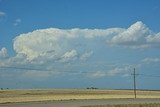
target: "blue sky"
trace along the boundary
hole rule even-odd
[[[160,43],[160,19],[159,21],[160,13],[160,0],[90,0],[0,0],[0,81],[1,87],[8,88],[83,88],[92,86],[102,88],[120,88],[124,89],[128,88],[132,88],[133,79],[131,75],[133,68],[136,68],[137,73],[142,74],[137,77],[138,85],[138,89],[160,89],[160,85],[158,82],[160,78],[159,66],[160,62],[160,49],[159,51]]]

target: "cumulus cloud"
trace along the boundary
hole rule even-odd
[[[73,62],[77,63],[77,65],[80,63],[84,63],[84,61],[88,61],[87,59],[93,57],[97,55],[103,54],[96,50],[110,49],[111,46],[115,46],[133,48],[149,48],[153,47],[155,48],[160,46],[160,33],[155,33],[149,29],[146,25],[139,21],[138,21],[126,29],[124,28],[120,28],[98,29],[81,29],[77,28],[69,29],[65,29],[51,28],[45,29],[35,30],[32,32],[30,32],[18,35],[13,41],[13,47],[16,53],[16,55],[0,63],[1,67],[6,65],[11,66],[28,66],[32,67],[37,65],[44,66],[46,68],[50,66],[53,68],[58,68],[57,66],[58,64],[59,68],[63,65],[60,64],[68,65],[64,62]],[[118,74],[119,73],[123,73],[128,71],[128,68],[116,68],[106,71],[104,71],[100,69],[95,72],[93,72],[92,76],[95,77],[113,76]],[[0,52],[0,57],[4,57],[3,58],[7,56],[7,51],[4,47]],[[27,71],[25,75],[31,75],[31,73]],[[143,62],[148,61],[152,59],[147,59]],[[75,68],[76,70],[76,67],[75,66],[70,69]],[[96,58],[93,59],[97,60]],[[106,46],[107,48],[104,47]]]
[[[159,43],[160,38],[160,34],[158,32],[157,34],[152,32],[147,26],[140,21],[137,22],[129,27],[128,29],[124,30],[124,32],[120,33],[112,38],[111,41],[109,41],[110,44],[116,46],[122,46],[134,48],[142,48],[155,47],[155,43],[158,46],[160,46],[160,41]]]
[[[87,47],[87,46],[91,46],[97,40],[99,40],[99,38],[103,40],[107,37],[109,36],[113,36],[124,30],[120,28],[106,29],[107,30],[98,29],[76,29],[78,28],[68,30],[53,28],[48,28],[50,29],[35,30],[35,31],[20,35],[15,38],[14,41],[13,47],[17,54],[22,54],[26,55],[27,59],[28,60],[32,60],[36,59],[40,57],[47,57],[52,56],[52,58],[60,58],[64,55],[63,54],[71,50],[76,50],[77,53],[80,53],[77,51],[81,51],[82,54],[84,54]],[[82,45],[86,44],[85,46],[81,47],[80,46],[81,50],[75,48],[79,48],[77,44],[82,44]],[[87,57],[87,53],[84,57],[82,58]]]
[[[72,50],[67,52],[62,56],[60,61],[65,62],[72,61],[70,60],[75,60],[76,59],[78,54],[76,50]]]
[[[155,63],[160,62],[160,58],[146,58],[142,60],[142,62],[147,63]]]
[[[140,21],[139,21],[131,25],[128,29],[120,28],[98,29],[81,29],[77,28],[71,29],[64,29],[52,28],[36,30],[32,32],[21,34],[14,39],[14,42],[13,47],[17,54],[22,54],[26,56],[27,60],[31,61],[36,60],[40,61],[40,59],[45,60],[43,59],[50,60],[57,60],[61,59],[62,62],[66,60],[66,61],[70,59],[67,55],[71,51],[72,55],[74,53],[77,58],[81,60],[85,60],[90,57],[93,53],[94,48],[95,44],[100,47],[104,44],[107,46],[119,46],[133,48],[140,48],[159,47],[160,45],[160,33],[155,33],[152,31],[144,24]],[[91,50],[91,52],[87,51],[85,50]],[[74,60],[69,60],[72,61]]]
[[[146,37],[147,44],[148,43],[153,46],[156,47],[160,47],[160,31],[159,33],[153,35],[149,35],[148,37]]]
[[[8,55],[7,50],[4,46],[0,51],[0,58],[6,58]]]
[[[84,46],[82,47],[80,48],[84,48],[86,47],[85,46],[91,46],[95,43],[100,40],[102,44],[106,42],[107,41],[106,45],[113,46],[119,46],[135,48],[140,48],[159,47],[160,45],[160,33],[155,33],[150,30],[147,26],[140,21],[139,21],[131,25],[128,29],[120,28],[100,29],[80,29],[76,28],[72,29],[65,29],[51,28],[38,30],[17,36],[14,40],[14,49],[18,54],[21,53],[26,55],[28,60],[32,60],[41,57],[52,56],[52,58],[61,58],[62,55],[66,52],[72,49],[77,51],[77,53],[79,53],[78,51],[76,46]],[[84,54],[84,55],[82,55],[80,59],[84,59],[89,56],[90,56],[91,53],[86,53],[85,55],[85,50],[86,49],[83,49],[84,51],[83,53],[81,51],[80,53]]]

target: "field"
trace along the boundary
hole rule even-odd
[[[102,90],[96,89],[98,90],[86,89],[43,89],[32,89],[28,90],[1,90],[0,93],[0,103],[9,103],[26,102],[37,102],[48,101],[69,100],[86,99],[113,99],[130,98],[134,98],[134,95],[132,90]],[[160,98],[160,91],[137,91],[137,98]]]

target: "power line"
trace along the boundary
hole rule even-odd
[[[160,75],[152,74],[139,74],[140,76],[151,77],[155,77],[160,78]]]
[[[0,69],[13,69],[26,70],[32,70],[41,71],[45,71],[45,69],[41,69],[29,68],[18,67],[10,66],[6,66],[4,67],[0,67]]]
[[[80,71],[76,70],[56,70],[52,69],[54,70],[49,69],[51,70],[47,69],[40,69],[32,68],[18,67],[10,66],[6,66],[4,67],[0,67],[0,69],[11,69],[24,70],[38,71],[49,71],[53,72],[51,71],[62,73],[75,74],[93,74],[97,72]],[[125,73],[112,73],[102,72],[105,73],[106,76],[121,76],[127,74]]]
[[[49,69],[45,69],[33,68],[20,67],[10,66],[1,66],[0,69],[13,69],[24,70],[39,71],[50,71],[61,72],[73,74],[86,74],[89,73],[87,74],[93,73],[97,73],[95,72],[90,72],[84,71],[70,70],[56,70],[52,69],[54,70]],[[152,74],[148,74],[138,73],[140,74],[135,74],[135,77],[137,75],[145,77],[153,77],[160,78],[160,75]],[[122,76],[128,73],[113,73],[109,74],[111,73],[106,73],[106,76],[117,76],[117,75],[121,76],[122,74]],[[134,71],[133,74],[130,75],[134,75]]]
[[[53,70],[49,69],[45,69],[31,68],[20,67],[8,66],[2,66],[4,67],[0,67],[0,69],[11,69],[24,70],[37,71],[53,71],[58,72],[58,70],[51,69]],[[76,71],[72,70],[64,70],[60,71],[59,69],[59,72],[67,72],[70,73],[68,72],[73,73]]]

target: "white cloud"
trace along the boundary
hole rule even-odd
[[[13,25],[16,26],[17,26],[22,22],[20,18],[19,18],[17,19],[16,19]]]
[[[72,50],[67,52],[62,56],[60,61],[65,62],[72,61],[70,60],[75,60],[76,59],[78,54],[76,50]]]
[[[88,76],[94,78],[98,78],[105,77],[107,73],[103,71],[98,71],[94,72],[90,74],[88,74]]]
[[[124,75],[129,72],[129,67],[125,67],[123,68],[115,68],[107,72],[107,75],[110,76],[120,75]]]
[[[80,58],[80,59],[85,61],[87,59],[93,54],[93,51],[89,51],[91,52],[86,52],[83,54],[82,55]]]
[[[160,46],[160,41],[159,43],[160,38],[160,34],[158,33],[156,34],[151,31],[147,26],[140,21],[132,25],[127,29],[123,32],[115,36],[110,40],[112,41],[109,41],[110,44],[116,46],[122,46],[134,48],[142,48],[155,47],[155,45],[154,45],[156,42],[156,45]]]
[[[154,35],[150,35],[147,37],[146,38],[147,43],[148,43],[153,46],[156,47],[160,47],[160,32]]]
[[[160,33],[155,33],[150,30],[146,25],[139,21],[132,25],[127,29],[121,28],[100,29],[81,29],[77,28],[71,29],[65,29],[51,28],[38,30],[17,36],[14,40],[14,50],[15,50],[17,54],[22,54],[26,55],[27,59],[31,61],[32,60],[43,57],[49,59],[56,59],[61,58],[62,55],[70,50],[76,50],[78,54],[79,53],[85,54],[83,55],[80,55],[80,59],[84,59],[88,56],[89,57],[91,53],[85,53],[85,50],[91,50],[93,49],[89,49],[98,42],[101,41],[100,43],[105,44],[106,40],[107,41],[106,46],[108,45],[115,46],[119,46],[135,48],[140,48],[159,47],[160,45]],[[81,46],[80,49],[76,49],[80,47],[77,46]],[[20,19],[19,22],[21,22]]]
[[[45,60],[53,59],[51,60],[61,59],[61,58],[64,54],[65,53],[71,50],[76,50],[76,53],[79,53],[79,59],[84,59],[84,61],[87,57],[91,56],[94,51],[91,49],[94,49],[95,44],[99,45],[102,44],[105,44],[109,46],[119,46],[135,48],[143,48],[156,47],[160,46],[160,33],[153,33],[146,25],[139,21],[132,25],[127,29],[121,28],[100,29],[81,29],[77,28],[71,29],[64,29],[52,28],[37,30],[25,34],[21,34],[14,39],[14,42],[13,47],[17,54],[24,54],[29,61],[35,60],[38,59],[47,59]],[[86,50],[90,50],[93,51],[93,52],[87,52],[86,54]],[[96,44],[99,42],[100,44]]]
[[[89,58],[94,54],[94,56],[99,55],[98,49],[102,49],[100,50],[107,49],[103,46],[106,46],[108,50],[110,45],[114,46],[118,46],[136,48],[143,48],[156,47],[160,46],[160,33],[155,33],[151,31],[148,27],[141,22],[136,22],[136,23],[132,25],[127,29],[121,28],[99,29],[81,29],[77,28],[71,29],[64,29],[52,28],[37,30],[31,32],[18,35],[13,41],[13,46],[16,53],[16,56],[12,57],[8,59],[3,62],[0,62],[0,65],[3,66],[7,65],[10,66],[22,66],[27,65],[25,66],[42,65],[46,67],[44,68],[55,65],[54,67],[57,68],[56,64],[60,66],[60,64],[64,64],[64,62],[70,62],[74,61],[77,64],[87,60]],[[92,77],[114,76],[114,75],[122,72],[123,73],[129,69],[127,68],[116,68],[111,70],[105,71],[101,70],[101,69],[96,72],[93,73]],[[0,57],[6,57],[7,55],[7,51],[5,48],[0,50]],[[30,73],[29,73],[25,75],[32,74]],[[73,65],[75,69],[77,68]]]
[[[160,62],[160,58],[146,58],[142,60],[142,62],[147,63],[155,63]]]
[[[95,38],[100,38],[105,42],[104,40],[109,36],[113,36],[124,30],[120,28],[106,29],[107,30],[96,29],[72,29],[68,30],[52,28],[50,28],[48,29],[38,30],[17,36],[14,40],[14,42],[13,47],[17,54],[22,54],[26,55],[27,59],[28,60],[32,60],[36,59],[40,57],[44,57],[54,56],[51,58],[61,58],[62,55],[70,50],[76,50],[78,53],[79,49],[77,51],[76,48],[77,48],[77,44],[85,44],[89,46],[91,46],[97,39]],[[86,52],[85,51],[87,47],[85,46],[81,47],[80,47],[83,52],[81,52],[82,54]],[[52,53],[49,52],[52,51]]]
[[[0,59],[6,59],[0,62],[0,66],[11,66],[19,68],[23,67],[30,68],[37,68],[41,69],[42,68],[47,69],[43,71],[42,70],[38,71],[31,70],[25,71],[15,69],[4,69],[9,71],[5,73],[1,72],[5,74],[5,76],[9,75],[13,75],[12,78],[16,75],[23,78],[35,79],[37,80],[49,78],[58,74],[63,73],[62,71],[67,71],[67,73],[73,71],[73,73],[76,73],[80,70],[77,68],[81,68],[82,72],[88,70],[99,69],[94,72],[86,72],[89,77],[97,78],[109,76],[114,76],[119,75],[126,76],[130,75],[131,68],[127,67],[121,67],[117,65],[126,66],[128,65],[117,64],[113,66],[113,64],[106,67],[106,63],[98,63],[99,59],[98,60],[98,55],[102,55],[104,51],[96,51],[98,50],[109,49],[104,52],[110,51],[110,46],[117,46],[133,48],[145,48],[160,47],[160,33],[155,33],[152,31],[145,25],[141,22],[137,22],[129,27],[128,29],[121,28],[99,29],[81,29],[77,28],[73,29],[62,29],[52,28],[37,30],[27,33],[18,35],[13,41],[13,45],[16,55],[12,57],[8,58],[7,48],[2,48],[0,51]],[[146,63],[160,62],[160,58],[146,58],[142,61]],[[87,58],[93,58],[96,63],[91,62],[87,62]],[[65,62],[74,62],[67,65]],[[10,70],[14,70],[16,72],[9,72]],[[107,63],[107,58],[103,60]],[[52,70],[56,68],[56,71]],[[106,46],[107,48],[103,47]]]
[[[6,58],[8,56],[7,49],[3,47],[0,51],[0,58]]]

